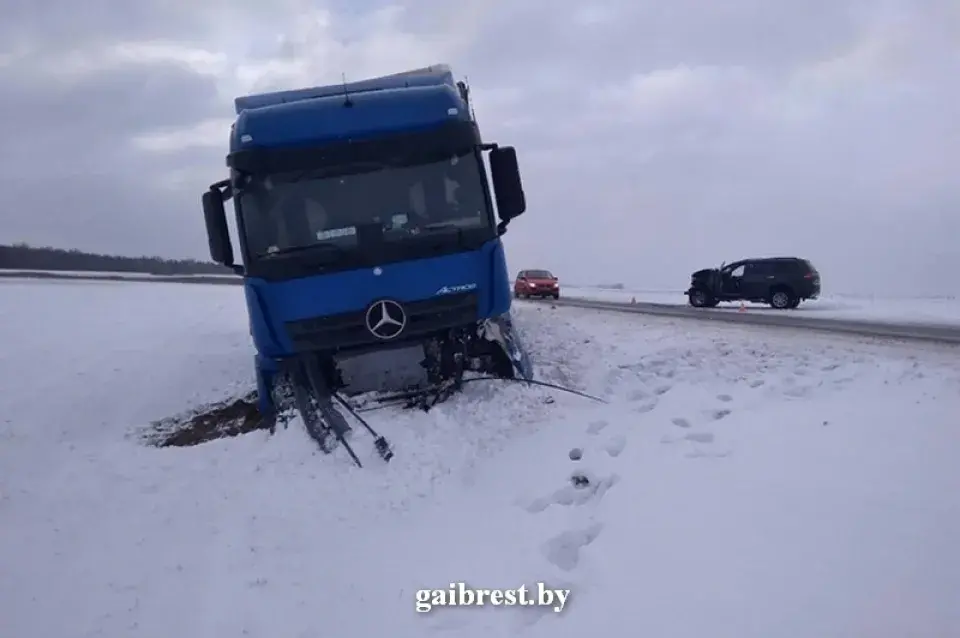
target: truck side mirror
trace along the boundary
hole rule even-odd
[[[212,187],[202,195],[202,202],[210,254],[214,262],[232,268],[233,264],[233,251],[227,223],[223,197],[218,187]]]
[[[499,216],[504,221],[508,221],[522,214],[526,208],[525,198],[515,149],[511,147],[498,147],[491,150],[490,157],[491,173]]]

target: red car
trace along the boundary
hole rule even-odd
[[[525,270],[518,273],[514,286],[514,294],[516,298],[545,297],[551,297],[558,300],[560,296],[559,280],[547,270]]]

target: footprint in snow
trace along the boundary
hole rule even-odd
[[[721,394],[716,397],[719,401],[724,402],[730,402],[734,399],[731,395],[725,394]]]
[[[656,400],[651,402],[640,405],[633,409],[633,413],[642,414],[648,413],[652,411],[658,406]]]
[[[708,444],[715,442],[715,437],[713,433],[707,432],[692,432],[685,435],[684,439],[691,442]]]
[[[552,505],[563,506],[580,506],[591,502],[599,503],[610,488],[617,484],[620,480],[620,476],[616,473],[603,477],[596,477],[585,471],[575,471],[570,478],[570,483],[548,495],[534,499],[524,507],[527,512],[533,514],[543,512]]]
[[[781,391],[783,395],[790,398],[805,398],[811,395],[812,389],[807,386],[796,385],[784,382],[786,387]]]
[[[564,571],[571,571],[577,567],[580,557],[580,550],[595,541],[602,531],[604,526],[600,523],[596,522],[583,529],[565,531],[545,542],[541,548],[548,561],[558,568]]]
[[[617,435],[608,440],[605,446],[605,449],[609,456],[616,458],[624,451],[627,443],[626,437],[623,435]]]
[[[732,411],[728,409],[716,409],[709,412],[709,417],[715,421],[720,420],[730,415]]]
[[[587,428],[587,434],[594,435],[598,434],[605,428],[609,425],[609,422],[605,420],[597,420],[590,423]]]
[[[701,450],[695,450],[684,455],[687,458],[725,458],[731,455],[732,452],[728,450],[723,452],[705,452]]]
[[[749,385],[750,388],[757,388],[763,386],[766,382],[762,379],[757,379],[750,382]]]
[[[691,426],[690,422],[686,418],[676,417],[671,419],[671,423],[675,426],[682,428],[690,428]]]

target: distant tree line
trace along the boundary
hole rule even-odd
[[[183,260],[166,259],[154,256],[128,257],[83,252],[78,250],[31,246],[23,242],[12,245],[0,245],[0,269],[47,271],[90,271],[149,274],[158,275],[192,275],[209,274],[216,275],[233,274],[231,270],[214,263],[187,259]]]

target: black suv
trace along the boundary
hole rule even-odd
[[[715,307],[720,301],[745,301],[767,303],[777,309],[796,308],[803,299],[817,299],[821,289],[819,273],[810,261],[794,257],[748,259],[721,265],[720,269],[705,269],[692,273],[690,287],[686,292],[690,305],[696,307]]]

